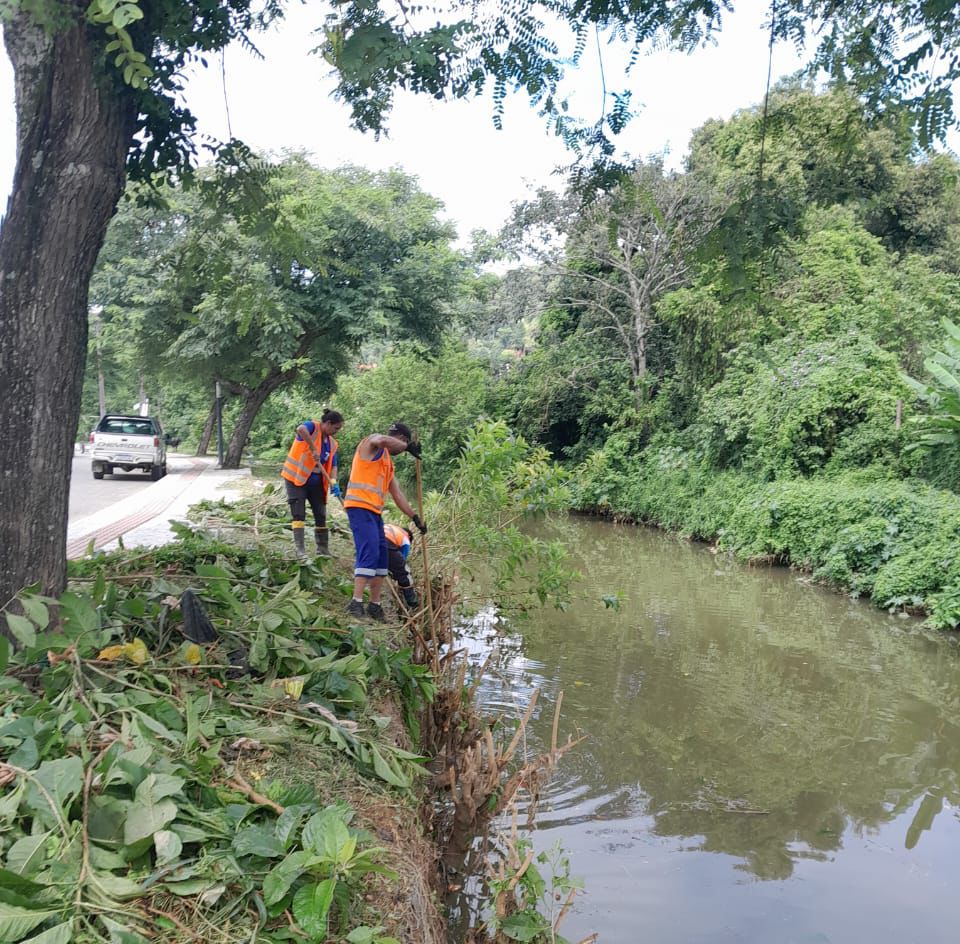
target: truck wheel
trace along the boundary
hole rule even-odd
[[[104,471],[103,467],[93,466],[92,470],[93,478],[98,480],[102,480],[104,476]]]
[[[113,475],[114,471],[114,467],[111,465],[105,465],[103,468],[103,472],[108,475]]]
[[[162,466],[161,477],[165,477],[168,473],[166,461]]]
[[[152,481],[159,481],[162,476],[162,467],[158,465],[151,466],[149,474]]]

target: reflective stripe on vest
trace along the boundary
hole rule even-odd
[[[344,508],[362,508],[381,515],[394,471],[392,459],[387,449],[383,449],[379,458],[375,460],[367,460],[360,457],[365,439],[358,446],[354,456],[344,502]]]
[[[410,544],[410,539],[405,530],[398,526],[393,524],[384,524],[384,532],[386,539],[400,549],[406,544]]]
[[[281,475],[285,479],[297,486],[303,486],[317,467],[312,454],[310,446],[319,453],[322,449],[323,434],[318,420],[313,420],[314,426],[314,432],[309,441],[295,438],[285,460]],[[338,449],[337,440],[332,437],[328,437],[330,444],[329,453],[323,467],[327,472],[328,476],[332,476],[333,462]],[[327,488],[326,480],[322,480],[322,486],[325,493]]]

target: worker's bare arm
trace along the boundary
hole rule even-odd
[[[407,441],[402,438],[393,437],[382,434],[372,434],[363,441],[361,455],[366,459],[372,459],[382,449],[386,449],[392,454],[396,454],[407,450]]]
[[[398,484],[395,478],[391,480],[389,490],[391,495],[398,508],[409,518],[413,519],[416,516],[414,510],[408,501]]]

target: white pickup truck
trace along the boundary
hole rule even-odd
[[[128,472],[138,469],[146,471],[155,482],[167,474],[166,448],[170,440],[169,435],[165,435],[159,421],[152,417],[109,414],[103,416],[90,436],[92,447],[92,474],[95,479],[100,479],[118,469]]]

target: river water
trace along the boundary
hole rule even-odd
[[[580,731],[587,739],[565,757],[542,797],[534,845],[547,850],[559,839],[587,890],[560,930],[574,942],[596,930],[607,944],[811,944],[942,944],[960,940],[960,649],[955,638],[924,630],[917,619],[888,615],[866,603],[809,585],[788,570],[747,567],[661,532],[573,517],[556,526],[582,575],[568,611],[544,610],[512,624],[481,616],[472,631],[475,653],[495,645],[494,669],[479,690],[485,712],[519,716],[534,688],[543,689],[527,746],[531,754],[549,741],[554,705],[562,689],[561,737]]]

